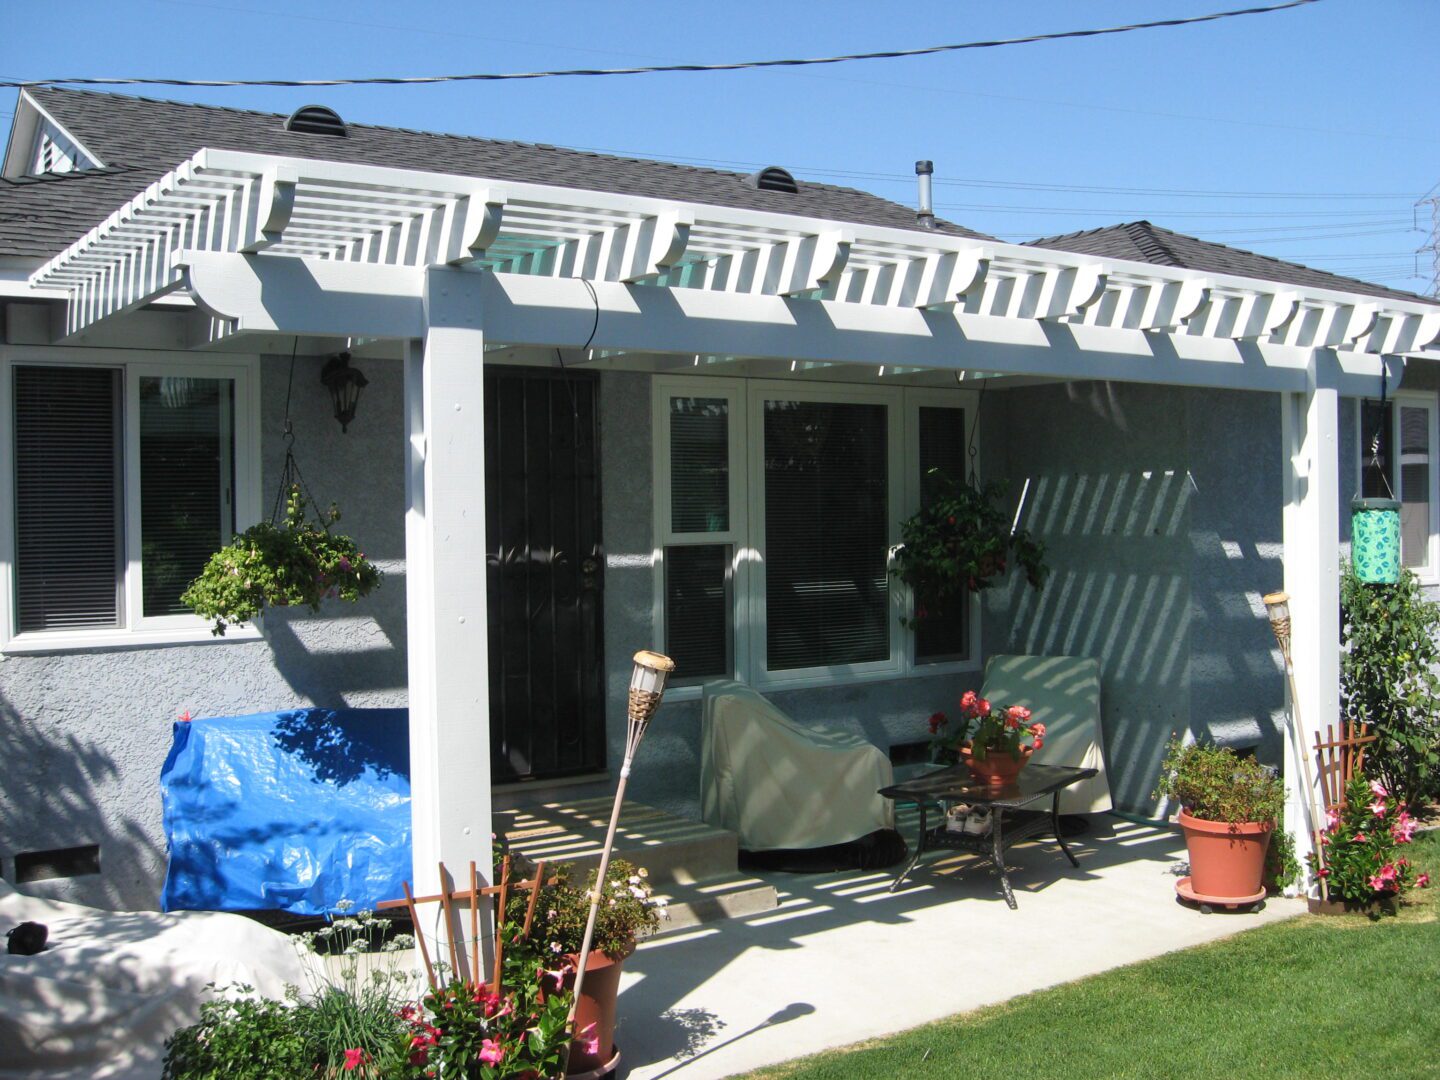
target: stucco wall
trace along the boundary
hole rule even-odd
[[[394,705],[405,701],[404,578],[392,571],[378,591],[359,603],[328,608],[322,613],[275,611],[266,617],[267,640],[0,658],[0,851],[9,877],[14,853],[99,844],[102,874],[32,883],[27,891],[102,906],[154,908],[165,868],[157,779],[171,740],[171,722],[187,708],[195,716],[230,715],[309,704]],[[374,361],[363,366],[371,381],[349,434],[342,436],[318,379],[319,359],[299,358],[294,387],[295,452],[315,497],[342,506],[345,526],[363,543],[368,554],[389,564],[403,558],[402,395],[399,364]],[[289,357],[264,360],[264,514],[268,516],[284,454],[281,431]]]
[[[1112,790],[1120,809],[1152,813],[1150,794],[1165,744],[1172,734],[1185,732],[1239,746],[1255,746],[1265,761],[1278,764],[1281,751],[1279,719],[1283,691],[1268,623],[1257,597],[1281,585],[1281,468],[1278,401],[1274,395],[1098,383],[1078,383],[1013,390],[992,396],[984,419],[1003,444],[990,448],[991,473],[1007,477],[1014,499],[1027,489],[1024,523],[1046,544],[1052,578],[1039,595],[1015,580],[991,595],[986,620],[986,652],[1092,655],[1101,663],[1103,726]]]
[[[1281,688],[1258,595],[1280,584],[1279,408],[1276,397],[1096,383],[991,391],[983,403],[986,472],[1010,478],[1016,496],[1029,480],[1025,521],[1047,542],[1054,577],[1040,595],[1013,582],[985,597],[984,652],[1066,652],[1097,656],[1102,663],[1107,753],[1118,803],[1145,813],[1159,755],[1171,732],[1187,729],[1241,745],[1258,744],[1265,759],[1278,761]],[[371,381],[349,435],[341,434],[318,382],[318,359],[300,360],[294,385],[295,450],[316,497],[341,503],[345,526],[389,571],[382,589],[357,605],[267,615],[266,640],[143,650],[128,649],[0,660],[0,855],[20,851],[100,843],[103,874],[35,885],[37,892],[104,905],[146,907],[156,902],[164,861],[156,780],[177,714],[222,715],[308,704],[391,705],[405,704],[402,422],[400,365],[376,360],[362,365]],[[653,605],[650,379],[642,374],[606,373],[601,382],[608,742],[612,771],[621,759],[630,654],[653,642]],[[978,680],[973,676],[947,675],[777,693],[775,700],[798,719],[852,727],[880,746],[924,738],[924,719]],[[661,707],[631,781],[634,797],[682,814],[697,814],[699,704],[675,700]],[[281,431],[288,357],[264,360],[266,514],[284,453]]]

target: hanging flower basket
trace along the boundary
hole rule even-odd
[[[1004,486],[993,481],[982,486],[956,482],[939,469],[932,469],[928,476],[935,482],[936,494],[926,507],[901,523],[902,546],[896,552],[893,573],[910,587],[916,598],[915,617],[906,623],[913,626],[957,603],[967,593],[977,593],[996,584],[1014,562],[1022,568],[1030,586],[1041,590],[1049,571],[1043,561],[1044,547],[1025,530],[1012,530],[1012,523],[1000,507]]]
[[[260,615],[266,605],[281,606],[307,605],[317,612],[322,600],[333,596],[353,603],[380,585],[381,573],[350,537],[329,531],[329,526],[341,518],[335,506],[317,520],[306,518],[307,501],[299,484],[291,484],[288,491],[283,523],[262,522],[235,536],[230,544],[213,554],[204,569],[182,595],[180,600],[202,617],[216,620],[212,632],[221,637],[229,624],[249,621]]]

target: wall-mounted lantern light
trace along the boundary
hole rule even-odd
[[[358,369],[350,366],[350,352],[341,352],[332,357],[321,370],[321,381],[331,395],[335,418],[341,423],[343,433],[348,430],[348,423],[354,419],[361,390],[368,385],[368,378]]]

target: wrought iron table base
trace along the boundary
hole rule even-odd
[[[991,863],[998,874],[1007,905],[1014,911],[1018,907],[1006,870],[1005,853],[1011,846],[1026,839],[1047,834],[1051,835],[1071,864],[1078,868],[1078,861],[1063,839],[1059,818],[1059,789],[1052,793],[1050,812],[1010,809],[997,805],[992,806],[990,834],[976,835],[949,831],[944,822],[932,829],[927,827],[927,811],[931,800],[917,799],[920,818],[920,827],[914,855],[890,887],[889,892],[895,892],[927,851],[943,849],[964,851],[982,857]]]

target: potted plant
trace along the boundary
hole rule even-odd
[[[1307,858],[1316,876],[1326,879],[1331,900],[1327,903],[1311,902],[1312,911],[1329,914],[1344,911],[1362,911],[1374,917],[1395,913],[1398,902],[1410,887],[1429,887],[1429,874],[1416,874],[1413,864],[1396,850],[1412,842],[1418,823],[1380,780],[1367,782],[1357,776],[1347,785],[1345,804],[1328,810],[1327,826],[1320,838],[1326,855],[1323,867],[1313,852]]]
[[[1040,590],[1049,571],[1043,562],[1044,547],[1025,530],[1014,528],[1012,520],[1000,507],[1004,486],[993,481],[982,486],[956,482],[940,469],[931,469],[927,475],[935,494],[922,509],[901,523],[902,544],[896,551],[893,573],[911,588],[917,603],[911,625],[940,614],[968,594],[991,588],[1008,569],[1011,558],[1023,568],[1029,585]]]
[[[623,961],[633,952],[638,939],[651,933],[658,925],[666,902],[653,897],[646,870],[621,859],[613,859],[608,867],[580,998],[567,1074],[601,1073],[613,1057],[616,1001]],[[531,937],[527,940],[517,933],[507,935],[516,949],[535,955],[555,967],[549,973],[556,987],[572,988],[596,877],[593,869],[579,882],[574,866],[564,865],[556,870],[554,883],[542,886],[535,906]],[[507,905],[506,922],[515,928],[524,924],[529,902],[528,896],[515,896]]]
[[[1177,818],[1186,840],[1191,872],[1187,885],[1195,897],[1212,902],[1252,902],[1264,896],[1262,881],[1269,840],[1284,807],[1282,780],[1252,758],[1240,758],[1231,748],[1195,743],[1184,745],[1177,738],[1169,744],[1155,794],[1177,800],[1182,805]]]
[[[944,713],[936,713],[930,719],[933,758],[945,761],[953,757],[966,764],[977,779],[996,786],[1013,782],[1035,751],[1044,746],[1045,724],[1033,720],[1030,710],[1020,705],[996,706],[969,689],[960,698],[961,719],[955,730],[949,730],[949,720]]]
[[[350,537],[328,530],[341,517],[335,505],[317,522],[306,518],[307,501],[298,485],[289,486],[284,523],[262,522],[233,537],[232,542],[211,556],[203,570],[182,595],[180,600],[201,616],[215,621],[212,633],[223,637],[227,624],[248,621],[258,616],[267,604],[279,606],[307,605],[316,612],[323,598],[334,597],[354,602],[380,585],[381,573]]]

